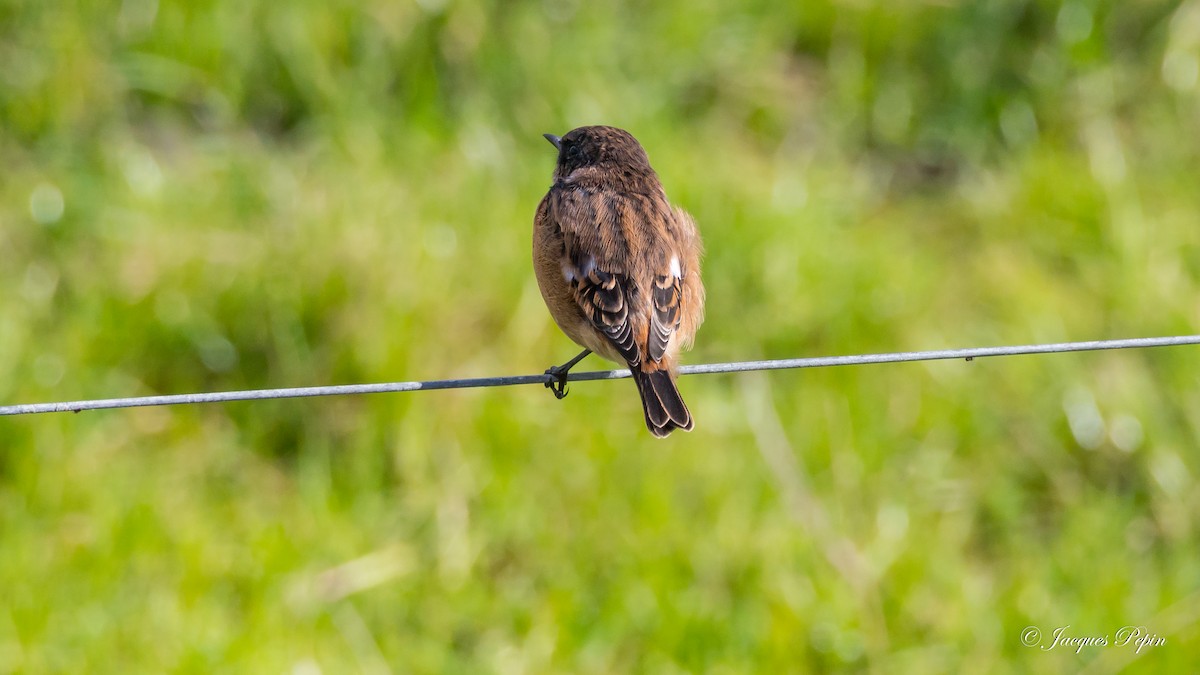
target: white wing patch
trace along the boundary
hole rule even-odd
[[[578,278],[587,278],[596,268],[596,263],[594,257],[589,256],[584,260],[582,269],[577,269],[569,260],[564,260],[561,267],[564,278],[569,283],[574,281]]]
[[[678,279],[682,279],[682,273],[678,257],[673,255],[669,264],[670,274]]]

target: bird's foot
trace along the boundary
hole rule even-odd
[[[552,367],[546,370],[545,373],[549,377],[545,383],[545,387],[551,390],[555,397],[560,400],[566,396],[568,392],[567,384],[569,371],[573,367],[580,361],[591,353],[591,350],[585,350],[569,361],[561,365]]]
[[[554,378],[549,380],[545,383],[545,387],[551,390],[557,399],[564,399],[568,392],[567,385],[567,376],[569,369],[562,366],[555,366],[546,370],[545,374]]]

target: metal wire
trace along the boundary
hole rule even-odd
[[[548,383],[554,378],[545,374],[477,378],[252,390],[74,401],[0,406],[0,416],[102,409],[272,399],[446,389],[489,387]],[[678,371],[681,375],[806,368],[955,359],[971,360],[984,357],[1158,347],[1200,344],[1200,335],[1179,336],[941,350],[722,363],[681,366]],[[573,373],[568,374],[568,381],[573,382],[627,378],[631,375],[627,369]]]

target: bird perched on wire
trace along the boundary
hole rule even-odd
[[[664,438],[676,428],[690,431],[695,423],[677,388],[674,371],[679,348],[689,347],[703,316],[704,293],[699,264],[702,245],[695,223],[685,211],[672,206],[640,143],[625,130],[607,126],[588,126],[575,129],[563,136],[544,135],[559,150],[552,186],[538,207],[534,223],[533,244],[534,269],[543,298],[556,323],[567,336],[586,349],[569,362],[545,371],[555,378],[546,383],[559,399],[566,395],[567,371],[591,352],[628,365],[641,397],[646,425],[653,435]]]

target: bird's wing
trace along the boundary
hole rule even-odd
[[[621,221],[625,216],[616,195],[580,188],[557,188],[551,200],[552,215],[562,229],[564,245],[563,273],[581,310],[594,327],[602,333],[632,368],[643,362],[643,348],[638,343],[637,335],[644,334],[644,318],[632,305],[634,282],[630,277],[631,245]]]
[[[672,256],[665,274],[655,276],[650,292],[653,309],[647,347],[649,358],[656,362],[661,361],[666,353],[672,336],[680,328],[682,301],[682,281],[683,273],[677,256]]]

